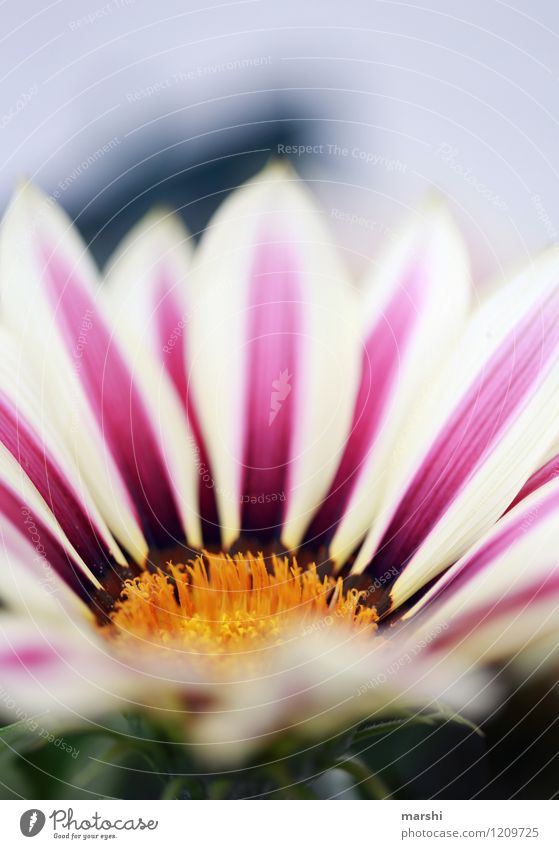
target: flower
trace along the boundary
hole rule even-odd
[[[535,671],[553,659],[558,636],[559,561],[559,257],[553,249],[475,304],[464,245],[442,201],[431,202],[397,235],[360,288],[354,286],[311,198],[294,174],[275,163],[224,201],[196,247],[172,212],[154,211],[131,232],[109,264],[104,285],[68,217],[29,183],[20,188],[6,214],[0,237],[1,317],[0,434],[1,626],[2,712],[10,719],[22,712],[46,711],[55,725],[133,707],[168,723],[207,756],[236,762],[280,732],[316,736],[363,719],[442,700],[465,708],[480,703],[486,684],[475,671],[495,660]]]

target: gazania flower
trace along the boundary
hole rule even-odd
[[[295,175],[276,164],[225,200],[195,248],[175,216],[163,211],[151,214],[130,234],[109,265],[103,286],[84,245],[61,209],[28,184],[21,188],[5,216],[1,236],[0,496],[2,633],[0,709],[12,720],[20,712],[47,712],[50,723],[74,723],[120,709],[143,711],[219,761],[238,760],[279,733],[319,737],[363,721],[443,701],[466,708],[478,700],[484,681],[471,672],[485,663],[523,658],[533,672],[552,656],[558,635],[559,560],[559,258],[553,250],[478,303],[473,296],[464,246],[443,204],[430,204],[398,235],[360,287],[351,281],[318,210]]]

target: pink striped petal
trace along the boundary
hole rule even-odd
[[[52,569],[80,598],[88,599],[100,584],[97,578],[70,543],[45,502],[26,476],[17,462],[5,448],[0,446],[0,531],[5,540],[4,552],[0,551],[0,557],[19,553],[19,558],[22,562],[26,555],[20,552],[24,549],[29,557],[24,571],[46,572],[50,575]],[[0,599],[4,589],[0,584]],[[31,555],[30,547],[35,550]]]
[[[6,484],[2,483],[0,487],[0,516],[2,522],[8,522],[24,539],[26,534],[33,540],[37,540],[37,547],[44,556],[46,562],[80,595],[84,596],[83,585],[87,580],[69,554],[47,525],[43,523],[42,519],[28,508]],[[92,584],[87,582],[92,589]]]
[[[284,517],[283,500],[259,500],[265,494],[284,493],[287,485],[291,455],[291,438],[295,428],[296,405],[301,376],[299,371],[300,355],[299,349],[303,318],[299,302],[302,296],[297,258],[289,243],[275,241],[275,234],[262,232],[262,244],[255,246],[253,267],[250,273],[249,307],[247,321],[245,359],[247,376],[244,404],[246,423],[243,452],[244,473],[241,484],[243,496],[242,526],[244,530],[274,530]]]
[[[210,224],[195,258],[193,317],[187,344],[193,390],[215,478],[224,543],[231,544],[243,529],[263,535],[280,534],[286,546],[296,547],[333,478],[351,418],[351,405],[357,379],[357,354],[354,337],[354,300],[345,275],[317,218],[316,211],[293,173],[274,165],[226,201]]]
[[[450,652],[467,656],[471,662],[486,663],[508,660],[520,663],[528,653],[531,659],[531,672],[541,672],[556,658],[559,645],[559,564],[556,562],[546,578],[540,583],[535,582],[517,591],[472,608],[456,616],[440,633],[430,647],[432,653]]]
[[[183,526],[192,519],[196,536],[193,468],[189,468],[189,431],[166,374],[158,374],[148,352],[140,349],[140,339],[130,343],[129,330],[123,326],[112,328],[103,293],[97,290],[97,278],[85,248],[64,214],[35,190],[26,185],[11,205],[2,228],[2,249],[4,282],[4,316],[24,347],[29,348],[29,361],[55,401],[61,427],[110,527],[134,557],[145,558],[146,545],[166,546],[184,537]],[[24,304],[33,303],[33,310],[26,310]]]
[[[445,573],[405,615],[404,619],[417,623],[418,628],[430,629],[435,621],[446,625],[432,647],[438,651],[453,650],[483,657],[486,661],[514,656],[554,632],[559,640],[559,480],[555,479],[536,490],[498,522],[473,549]]]
[[[355,548],[370,526],[384,487],[383,477],[389,467],[400,429],[413,401],[430,382],[434,368],[438,366],[452,345],[463,324],[470,297],[470,286],[467,256],[459,235],[445,207],[439,202],[424,209],[419,221],[409,226],[391,249],[369,282],[362,336],[361,381],[354,408],[352,426],[342,460],[324,506],[313,523],[309,536],[334,536],[331,548],[332,557],[340,564]]]
[[[559,477],[559,454],[555,454],[530,476],[520,491],[514,499],[508,509],[511,509],[545,484]]]
[[[2,677],[3,698],[0,702],[0,714],[5,721],[15,721],[24,715],[30,718],[30,726],[35,717],[42,728],[56,728],[60,721],[76,723],[112,710],[130,707],[129,696],[142,685],[139,677],[128,671],[125,665],[116,661],[108,654],[106,644],[98,639],[88,621],[68,620],[57,624],[4,613],[0,618],[0,669]]]
[[[36,403],[11,340],[5,333],[0,333],[0,442],[19,464],[39,494],[51,510],[71,545],[99,580],[117,563],[124,564],[125,560],[88,493],[80,492],[75,470],[47,422]]]
[[[364,568],[377,548],[371,570],[396,566],[401,573],[393,589],[393,602],[399,605],[454,561],[499,518],[557,435],[559,410],[559,266],[552,255],[499,292],[479,310],[440,383],[439,407],[426,405],[434,419],[430,442],[426,443],[424,425],[416,457],[391,491],[384,514],[370,534],[357,560],[356,571]]]
[[[109,262],[106,273],[106,282],[116,323],[125,322],[131,323],[140,338],[147,341],[155,359],[165,369],[186,412],[194,440],[198,471],[200,510],[204,523],[204,538],[214,537],[217,520],[213,480],[192,394],[188,389],[188,366],[185,349],[191,316],[190,278],[192,258],[191,238],[177,215],[164,210],[155,210],[144,217],[125,238]]]
[[[85,602],[89,600],[97,587],[81,569],[50,528],[19,499],[4,484],[0,486],[0,600],[7,609],[25,611],[29,615],[55,618],[74,613],[89,615]],[[58,566],[58,570],[52,567],[50,560]]]
[[[186,399],[187,370],[184,352],[184,342],[191,316],[189,310],[188,279],[191,271],[192,255],[191,238],[178,217],[162,208],[149,213],[129,232],[109,261],[106,271],[106,282],[113,307],[121,317],[127,316],[151,348],[156,360],[163,364],[181,398]]]

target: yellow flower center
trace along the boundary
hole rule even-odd
[[[338,623],[350,629],[371,633],[376,630],[377,614],[375,609],[361,604],[362,593],[353,588],[344,593],[342,580],[326,576],[321,578],[314,563],[303,571],[293,558],[272,556],[266,565],[263,555],[241,554],[234,555],[205,553],[186,565],[167,564],[167,570],[145,571],[133,580],[127,581],[111,615],[111,624],[104,629],[108,637],[128,644],[131,638],[138,638],[152,645],[182,649],[191,654],[219,657],[234,655],[280,643],[294,634],[300,635]]]

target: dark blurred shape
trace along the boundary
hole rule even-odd
[[[98,263],[102,266],[118,243],[142,216],[155,206],[165,205],[180,213],[190,232],[198,239],[212,214],[230,191],[259,171],[283,144],[304,143],[304,126],[294,117],[285,117],[277,114],[246,126],[240,125],[227,131],[217,144],[214,135],[210,157],[204,160],[199,146],[194,157],[190,155],[188,142],[183,143],[184,165],[177,167],[177,156],[170,157],[165,149],[161,150],[159,140],[155,136],[153,149],[147,146],[137,153],[136,161],[123,163],[122,174],[92,198],[84,200],[81,210],[69,209]],[[286,103],[285,114],[289,114],[289,107]]]
[[[520,688],[516,686],[494,717],[485,727],[488,745],[488,755],[490,779],[484,791],[484,797],[501,799],[513,797],[539,799],[557,798],[559,794],[559,720],[557,682],[547,678]]]

